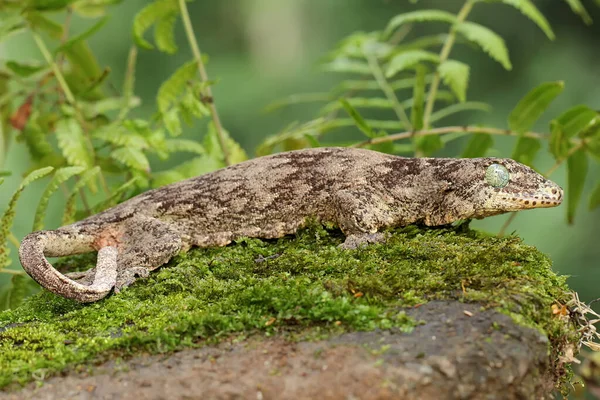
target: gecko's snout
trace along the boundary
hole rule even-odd
[[[553,182],[547,180],[546,184],[537,191],[533,193],[523,193],[518,200],[524,208],[546,208],[558,206],[562,203],[564,195],[563,189]]]

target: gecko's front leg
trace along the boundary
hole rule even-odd
[[[357,248],[361,245],[370,243],[383,242],[387,236],[377,230],[391,225],[395,222],[392,208],[388,205],[380,195],[371,191],[366,190],[342,190],[335,193],[333,197],[336,211],[336,218],[340,228],[346,236],[346,240],[341,246],[342,248],[351,249]]]

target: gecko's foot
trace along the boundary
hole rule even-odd
[[[370,244],[377,243],[385,242],[389,235],[385,233],[379,232],[373,233],[355,234],[347,236],[345,242],[340,245],[339,247],[347,250],[356,249],[362,246]]]
[[[86,271],[79,271],[67,273],[66,272],[65,276],[81,284],[86,285],[90,285],[93,283],[96,272],[95,267]]]
[[[119,292],[126,287],[130,286],[132,284],[139,278],[147,278],[149,275],[149,270],[144,267],[130,267],[120,274],[115,285],[115,293]]]

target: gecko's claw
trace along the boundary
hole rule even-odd
[[[144,267],[130,267],[122,272],[118,277],[115,286],[115,293],[119,292],[123,289],[133,284],[137,279],[142,278],[147,278],[149,275],[149,270]]]

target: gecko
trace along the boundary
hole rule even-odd
[[[385,241],[385,229],[419,223],[428,226],[446,225],[459,220],[483,218],[508,212],[560,205],[564,196],[561,187],[524,165],[507,158],[407,158],[359,148],[325,147],[285,152],[253,159],[199,176],[145,192],[102,212],[58,229],[33,232],[24,238],[19,249],[20,261],[26,272],[42,286],[58,295],[81,302],[92,302],[102,299],[112,291],[118,292],[167,262],[174,256],[193,247],[225,246],[242,237],[270,239],[293,234],[312,219],[339,227],[345,236],[342,247],[352,249],[368,243]],[[81,273],[61,274],[45,258],[84,253],[97,251],[97,266]]]

